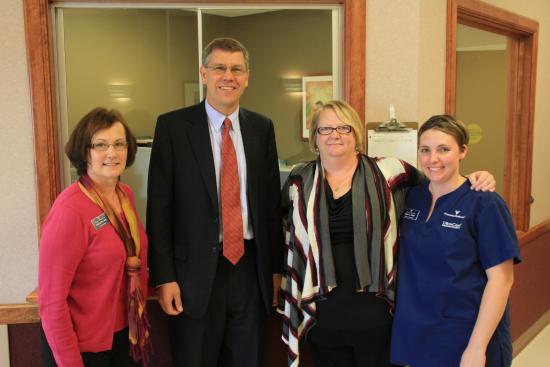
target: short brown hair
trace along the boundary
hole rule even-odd
[[[108,110],[102,107],[97,107],[90,111],[81,119],[72,132],[65,147],[65,153],[76,170],[78,175],[81,176],[87,172],[89,152],[92,138],[98,131],[109,128],[118,121],[123,125],[125,132],[126,140],[128,144],[127,153],[126,167],[131,166],[135,159],[137,149],[137,145],[135,137],[130,130],[122,115],[116,110]]]
[[[241,52],[245,60],[245,66],[248,71],[249,69],[249,55],[248,51],[244,46],[244,45],[237,40],[232,38],[225,37],[223,38],[216,38],[212,40],[209,44],[207,44],[203,50],[202,57],[202,62],[203,66],[207,66],[210,59],[211,54],[213,50],[217,49],[230,52]]]
[[[432,129],[438,130],[442,132],[452,136],[457,143],[461,151],[468,145],[469,141],[469,133],[465,125],[462,121],[458,120],[452,115],[434,115],[427,120],[419,129],[418,134],[418,139],[425,132]]]
[[[332,109],[340,120],[344,123],[351,126],[355,138],[357,151],[363,152],[363,145],[364,127],[357,113],[351,105],[344,101],[338,100],[330,100],[332,101],[325,102],[322,107],[313,117],[309,133],[309,143],[310,149],[315,153],[317,149],[316,143],[317,129],[319,122],[321,112],[327,109]]]

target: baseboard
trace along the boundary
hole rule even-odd
[[[513,357],[517,356],[542,330],[548,325],[550,324],[550,309],[549,309],[536,321],[519,337],[513,342]]]

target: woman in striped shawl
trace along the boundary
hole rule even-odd
[[[297,367],[299,362],[299,342],[305,334],[316,366],[390,366],[389,351],[396,272],[394,258],[397,248],[397,224],[403,209],[408,188],[423,181],[422,174],[406,162],[393,158],[373,159],[362,154],[364,130],[358,115],[351,106],[342,101],[328,101],[313,119],[310,131],[310,147],[318,153],[317,160],[296,166],[291,172],[283,190],[283,203],[287,248],[286,265],[281,288],[282,301],[278,311],[284,314],[283,339],[288,346],[288,365]],[[483,175],[477,179],[471,178],[476,189],[494,186],[492,175]]]

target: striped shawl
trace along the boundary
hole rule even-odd
[[[297,367],[299,363],[299,343],[302,337],[315,322],[316,310],[315,301],[324,296],[337,286],[331,247],[325,191],[326,182],[319,160],[296,166],[290,174],[283,190],[283,208],[286,237],[287,252],[285,268],[281,289],[281,300],[278,311],[284,315],[282,340],[288,345],[288,366]],[[374,159],[360,154],[359,163],[352,182],[352,199],[354,242],[354,252],[358,278],[357,291],[373,292],[384,299],[393,307],[395,284],[395,272],[394,255],[396,250],[398,233],[397,228],[399,218],[404,208],[406,191],[420,180],[419,172],[408,164],[395,158]]]

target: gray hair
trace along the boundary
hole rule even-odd
[[[249,55],[248,51],[244,46],[244,45],[237,40],[232,38],[225,37],[223,38],[218,38],[214,39],[207,45],[205,47],[202,54],[202,62],[203,66],[207,66],[210,59],[211,54],[214,49],[217,49],[230,52],[240,52],[244,55],[246,69],[249,70]]]

